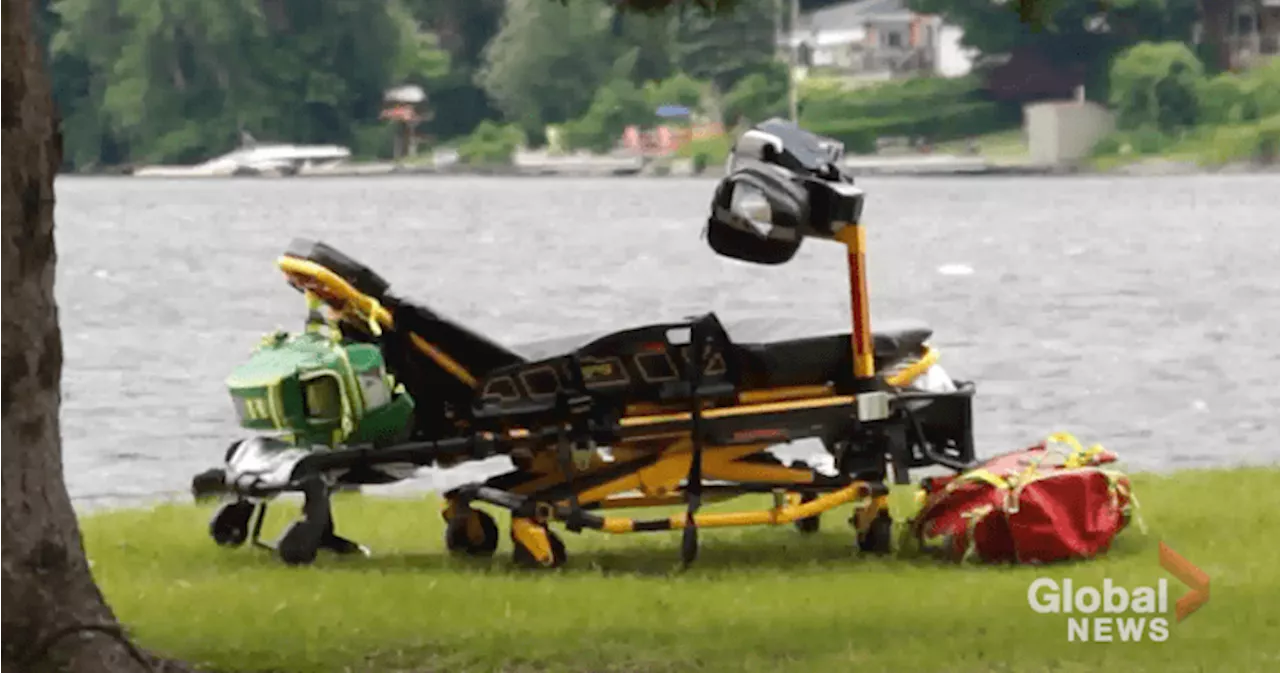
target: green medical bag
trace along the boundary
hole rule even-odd
[[[226,381],[241,426],[247,429],[274,434],[295,445],[333,447],[344,444],[387,444],[405,439],[411,430],[414,400],[387,372],[381,351],[376,345],[335,340],[332,336],[313,331],[293,335],[278,332],[267,337],[246,362],[235,369]]]

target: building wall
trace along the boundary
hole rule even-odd
[[[867,27],[864,43],[865,48],[869,50],[896,49],[906,49],[912,46],[913,26],[911,22],[895,22],[885,21],[875,23]],[[891,44],[891,36],[896,36],[897,44]]]
[[[1114,130],[1114,115],[1101,106],[1091,102],[1063,101],[1033,103],[1024,107],[1024,128],[1026,132],[1032,163],[1044,165],[1055,165],[1068,164],[1087,157],[1098,141]]]
[[[945,77],[960,77],[971,73],[974,55],[972,50],[961,45],[963,30],[955,26],[943,25],[939,27],[936,47],[937,53],[935,61],[937,69],[939,75]]]
[[[945,24],[938,16],[917,14],[897,16],[869,16],[863,25],[836,28],[816,25],[796,32],[779,40],[786,45],[805,43],[809,51],[809,65],[844,69],[864,75],[878,73],[888,62],[899,62],[914,50],[924,50],[928,52],[915,59],[923,70],[920,74],[936,74],[947,77],[961,76],[970,73],[973,55],[958,45],[963,31],[958,27]],[[896,34],[898,44],[891,47],[887,35]]]
[[[809,45],[811,56],[811,66],[822,66],[849,67],[852,63],[852,48],[861,44],[865,38],[865,31],[861,28],[854,30],[829,30],[819,31],[805,36],[800,42]]]

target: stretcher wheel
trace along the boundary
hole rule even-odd
[[[450,552],[467,554],[473,556],[490,556],[496,551],[499,534],[497,525],[492,516],[485,512],[471,509],[466,516],[451,518],[446,525],[445,536],[446,547]]]
[[[858,532],[858,547],[863,552],[878,554],[889,554],[892,550],[892,543],[893,521],[887,512],[881,512],[871,523],[865,532]]]
[[[799,532],[803,534],[811,534],[816,533],[820,530],[821,518],[820,514],[806,518],[798,519],[793,524]],[[801,494],[800,503],[803,504],[808,503],[817,499],[817,495],[810,493]]]
[[[301,520],[291,523],[276,544],[277,555],[288,565],[306,565],[314,562],[318,554],[324,532],[321,527],[305,520]]]
[[[552,554],[552,559],[550,565],[545,565],[538,561],[532,551],[528,549],[513,535],[513,561],[518,566],[528,568],[553,568],[560,567],[567,559],[567,553],[561,538],[548,528],[546,533]]]
[[[227,502],[220,506],[211,519],[209,530],[211,536],[218,545],[229,547],[237,547],[241,545],[247,540],[249,533],[249,525],[254,509],[253,503],[246,501]]]

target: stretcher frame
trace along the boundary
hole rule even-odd
[[[937,361],[937,352],[930,348],[907,369],[877,378],[865,268],[865,233],[862,223],[835,223],[835,240],[845,245],[851,304],[852,385],[811,385],[736,392],[709,389],[701,380],[699,322],[689,323],[693,344],[688,401],[677,405],[630,404],[617,419],[594,416],[589,400],[562,400],[561,422],[525,427],[482,413],[456,437],[379,448],[347,447],[317,452],[297,463],[290,483],[270,487],[236,484],[237,501],[229,504],[247,526],[221,537],[234,544],[249,536],[255,546],[274,548],[288,564],[310,563],[321,548],[346,553],[367,550],[335,534],[328,500],[336,485],[325,480],[329,470],[368,463],[401,463],[445,466],[502,455],[509,456],[517,468],[482,482],[464,485],[444,493],[445,540],[450,551],[474,555],[491,555],[497,547],[497,527],[490,516],[472,505],[483,502],[510,511],[515,560],[522,565],[555,568],[567,560],[564,545],[548,526],[555,521],[571,531],[594,530],[612,534],[683,530],[682,559],[686,565],[696,558],[698,528],[794,524],[804,532],[817,531],[818,516],[854,502],[853,524],[860,550],[886,553],[890,545],[887,478],[904,485],[913,466],[942,465],[960,471],[972,463],[971,382],[958,382],[955,393],[927,393],[902,390]],[[396,328],[393,313],[337,273],[316,262],[286,255],[276,261],[291,285],[327,306],[336,322],[375,335]],[[910,404],[949,399],[962,429],[952,453],[940,453],[926,440]],[[836,458],[838,476],[827,476],[805,465],[786,466],[764,458],[770,446],[813,437],[821,437]],[[303,516],[272,546],[259,540],[268,501],[285,490],[304,493]],[[416,332],[408,336],[415,350],[474,390],[479,377]],[[704,502],[754,493],[773,493],[773,506],[768,509],[710,513],[698,512]],[[601,511],[672,506],[686,504],[684,513],[647,519],[596,514]],[[605,460],[598,447],[608,447],[613,460]],[[212,534],[219,539],[216,516]]]

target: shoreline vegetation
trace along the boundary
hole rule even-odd
[[[845,144],[845,165],[854,176],[1109,175],[1159,175],[1273,173],[1280,171],[1280,57],[1243,72],[1209,76],[1193,52],[1180,43],[1141,43],[1121,53],[1111,65],[1108,109],[1115,122],[1112,131],[1099,139],[1087,156],[1054,164],[1035,162],[1020,105],[988,99],[979,76],[906,79],[852,89],[836,78],[814,76],[800,85],[801,126]],[[587,118],[547,129],[545,144],[533,147],[519,127],[485,122],[453,147],[438,146],[417,156],[394,160],[358,158],[319,168],[302,168],[289,176],[464,175],[562,177],[654,176],[720,177],[735,136],[747,127],[745,122],[728,131],[712,124],[713,133],[692,132],[692,139],[655,157],[610,146],[624,125],[620,119],[596,122]],[[681,75],[634,93],[633,108],[678,95],[692,106],[700,94],[697,83]],[[128,175],[131,169],[119,167],[100,171],[74,171],[63,175]],[[697,129],[698,115],[674,123],[673,128]],[[776,114],[776,104],[761,104],[755,116]]]
[[[1141,42],[1119,51],[1105,63],[1103,85],[1089,104],[1104,104],[1109,123],[1086,136],[1054,138],[1038,135],[1069,132],[1037,130],[1036,144],[1093,146],[1084,156],[1034,151],[1022,102],[993,95],[985,70],[958,77],[920,76],[862,84],[831,72],[814,71],[795,83],[797,122],[808,130],[844,143],[846,166],[853,175],[953,176],[1010,175],[1172,175],[1280,171],[1280,57],[1238,72],[1211,73],[1191,48],[1180,42]],[[92,171],[93,164],[78,164],[66,174],[129,174],[144,168],[149,177],[223,177],[210,174],[310,176],[479,175],[560,177],[655,176],[720,176],[734,139],[754,121],[786,115],[787,73],[771,61],[721,94],[713,81],[695,78],[682,71],[639,83],[617,76],[598,88],[583,115],[559,123],[530,126],[513,122],[481,121],[471,132],[392,160],[362,149],[346,160],[313,168],[299,163],[260,169],[219,159],[222,169],[201,168],[183,176],[185,165],[124,165]],[[654,110],[670,108],[673,116],[659,119]],[[631,53],[617,67],[633,66]]]
[[[912,177],[929,178],[952,177],[1081,177],[1085,175],[1107,175],[1111,177],[1173,177],[1177,175],[1235,175],[1280,173],[1280,166],[1272,162],[1243,159],[1220,161],[1205,159],[1221,152],[1219,138],[1253,131],[1246,126],[1204,131],[1172,143],[1162,152],[1101,155],[1074,165],[1038,165],[1028,159],[1024,141],[1010,142],[1010,133],[997,133],[972,139],[973,145],[984,147],[988,143],[1001,147],[1001,155],[981,151],[971,154],[949,142],[933,151],[910,154],[855,156],[846,161],[846,169],[855,177]],[[82,178],[128,178],[148,180],[351,178],[425,177],[530,178],[723,178],[723,161],[714,162],[699,170],[694,160],[680,156],[648,161],[626,157],[592,156],[562,156],[548,162],[540,153],[528,160],[505,165],[458,165],[436,166],[429,162],[355,161],[329,168],[299,171],[292,175],[193,175],[189,177],[137,177],[120,170],[83,170],[62,172],[59,177]],[[1021,155],[1003,154],[1020,147]]]
[[[1280,467],[1253,467],[1132,474],[1143,524],[1123,531],[1110,551],[1093,561],[1037,567],[953,566],[913,556],[869,557],[856,553],[845,507],[825,515],[820,533],[804,537],[789,526],[708,530],[700,559],[689,571],[679,571],[679,533],[613,536],[597,533],[565,534],[569,565],[551,572],[514,569],[505,533],[494,559],[454,558],[444,552],[437,496],[387,497],[343,493],[334,500],[339,530],[372,547],[372,558],[323,557],[312,567],[288,568],[266,550],[217,548],[205,532],[212,504],[170,504],[83,514],[84,542],[96,579],[130,633],[145,647],[219,673],[427,671],[731,671],[744,673],[855,668],[861,671],[946,671],[972,673],[1020,670],[1157,672],[1270,670],[1280,655],[1280,645],[1270,636],[1280,624],[1269,598],[1280,592],[1280,571],[1272,561],[1266,532],[1280,527]],[[1159,567],[1157,548],[1163,541],[1210,576],[1213,598],[1185,623],[1170,622],[1167,642],[1120,642],[1086,644],[1067,641],[1067,615],[1035,614],[1028,605],[1028,586],[1039,576],[1102,588],[1104,579],[1131,589],[1167,579],[1170,605],[1187,590]],[[273,538],[296,512],[291,501],[274,506],[263,539]]]
[[[157,35],[145,4],[89,9],[79,0],[51,0],[37,13],[65,141],[63,175],[129,173],[134,167],[189,167],[226,154],[251,138],[349,151],[352,163],[325,175],[416,173],[545,175],[710,175],[723,162],[728,138],[702,137],[776,116],[793,116],[803,127],[845,143],[855,174],[951,175],[1263,171],[1280,156],[1280,61],[1233,47],[1229,3],[1197,4],[1196,0],[1139,0],[1132,6],[1098,8],[1087,0],[1063,0],[1025,17],[1012,3],[998,9],[964,0],[906,0],[862,9],[938,17],[962,33],[967,56],[944,69],[933,37],[883,32],[878,47],[864,40],[854,61],[813,54],[813,20],[834,34],[848,31],[828,20],[839,0],[800,0],[795,17],[774,0],[739,0],[710,3],[733,11],[672,13],[621,11],[634,3],[566,3],[504,0],[394,0],[373,10],[354,0],[335,0],[330,12],[303,21],[296,7],[170,8],[168,22],[185,28]],[[1042,166],[973,149],[989,136],[1019,130],[1025,104],[1083,98],[1108,108],[1119,129],[1081,162],[1072,150],[1065,166]],[[656,146],[670,152],[670,129],[699,139],[673,156],[653,162],[606,157],[620,146],[635,147],[636,133],[665,126]],[[265,158],[250,170],[296,173],[296,164],[271,168]],[[432,149],[469,167],[433,165]],[[528,162],[515,160],[518,147],[524,155],[546,155]],[[1268,27],[1258,39],[1275,39]]]

